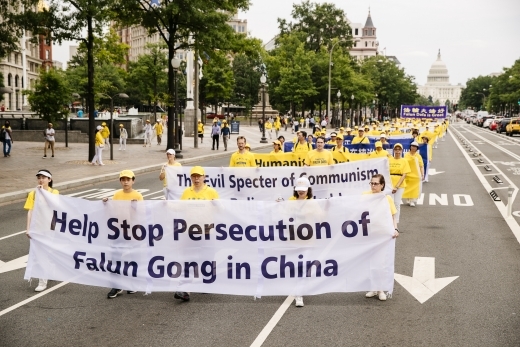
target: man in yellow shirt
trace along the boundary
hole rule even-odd
[[[255,167],[257,166],[255,162],[254,155],[245,148],[246,144],[246,138],[243,136],[238,136],[237,141],[238,151],[237,151],[231,155],[229,167]]]
[[[368,144],[370,143],[369,139],[365,135],[364,129],[361,126],[358,130],[358,136],[355,136],[352,140],[352,144]]]
[[[297,140],[298,140],[294,145],[292,151],[295,153],[304,153],[308,152],[312,150],[312,145],[308,143],[307,138],[307,133],[304,131],[299,131],[297,134]]]
[[[330,135],[331,137],[329,141],[326,143],[330,145],[334,145],[338,144],[336,142],[337,134],[334,132],[333,131]]]
[[[110,146],[109,138],[110,132],[109,128],[107,126],[106,122],[104,122],[100,125],[102,125],[102,128],[100,132],[103,138],[104,142],[105,146],[106,145],[108,149]]]
[[[339,135],[340,135],[344,136],[345,134],[345,129],[344,127],[340,127],[339,130]]]
[[[320,166],[333,165],[334,163],[333,157],[330,151],[324,149],[325,143],[325,138],[321,136],[316,139],[316,149],[308,152],[305,161],[305,166]]]
[[[160,145],[161,145],[162,136],[163,132],[163,126],[160,119],[157,119],[156,124],[154,128],[155,128],[157,139],[157,144]]]
[[[199,120],[197,125],[198,137],[200,138],[201,142],[202,143],[203,143],[204,131],[204,126],[200,120]]]
[[[144,200],[140,192],[133,189],[133,185],[135,182],[135,177],[134,173],[130,170],[122,170],[120,174],[119,180],[122,188],[114,193],[112,200],[121,200],[140,201]],[[121,294],[123,291],[122,289],[112,288],[110,292],[106,295],[108,299],[114,298]],[[127,294],[133,294],[137,291],[127,290]],[[105,204],[108,200],[108,198],[103,198],[103,201]]]
[[[388,156],[390,156],[388,152],[384,149],[383,150],[383,145],[381,141],[377,141],[375,144],[375,148],[376,150],[370,153],[369,154],[369,158],[390,157]]]

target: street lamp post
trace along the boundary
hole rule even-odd
[[[337,42],[333,44],[330,50],[329,55],[329,62],[328,81],[328,90],[327,109],[327,115],[328,117],[330,113],[331,97],[331,73],[332,57],[332,53],[335,46],[340,42],[343,42],[341,41],[337,41]]]
[[[351,120],[353,116],[353,108],[352,110],[354,100],[355,98],[355,97],[352,93],[351,97],[350,112],[350,116]]]
[[[265,100],[265,92],[266,82],[266,78],[265,74],[261,74],[260,80],[262,88],[262,119],[263,123],[262,130],[262,137],[260,143],[267,143],[267,140],[265,134],[265,105],[266,107]]]
[[[173,148],[176,153],[176,158],[183,158],[181,153],[180,144],[182,140],[182,121],[179,125],[180,118],[179,120],[178,103],[177,76],[181,63],[181,59],[175,57],[171,59],[171,63],[173,70],[173,81],[174,97],[173,130],[173,137],[172,141],[168,136],[167,148]],[[170,120],[168,120],[168,125],[170,125]]]
[[[99,95],[110,99],[110,141],[110,160],[113,160],[113,130],[114,132],[113,123],[113,108],[114,108],[113,104],[113,100],[116,96],[117,97],[126,99],[130,97],[125,93],[118,93],[111,97],[109,95],[102,93],[99,94]]]
[[[338,115],[336,118],[335,127],[338,128],[338,123],[340,123],[341,105],[341,93],[339,89],[337,93],[338,103]],[[343,126],[344,123],[343,114],[341,120],[341,125],[339,126]]]
[[[68,124],[69,114],[66,115],[65,124],[65,144],[67,148],[68,146]],[[82,97],[77,93],[72,93],[71,95],[74,99],[78,99]]]

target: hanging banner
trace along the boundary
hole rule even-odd
[[[401,105],[401,112],[400,114],[401,118],[406,118],[435,119],[446,118],[448,113],[448,106],[429,106],[407,105]]]
[[[321,199],[350,194],[360,194],[364,191],[369,190],[369,183],[372,176],[376,174],[383,174],[387,182],[390,182],[389,167],[387,158],[379,158],[325,166],[306,167],[294,166],[282,166],[287,164],[281,159],[268,164],[276,167],[248,168],[216,167],[205,167],[206,184],[216,189],[221,199],[274,201],[280,197],[286,199],[293,195],[293,189],[296,179],[304,175],[309,179],[315,198]],[[166,166],[168,200],[178,200],[186,188],[191,186],[190,167]]]
[[[384,194],[356,195],[335,199],[273,202],[216,200],[211,201],[93,201],[53,194],[38,189],[30,227],[31,243],[25,279],[40,278],[111,288],[149,292],[160,291],[179,291],[257,296],[272,295],[308,295],[332,292],[350,292],[380,290],[393,292],[395,241],[392,237],[394,230],[388,202]]]

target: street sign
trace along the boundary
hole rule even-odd
[[[238,121],[232,121],[231,124],[231,128],[230,133],[232,134],[234,133],[239,134],[239,132],[240,122]]]

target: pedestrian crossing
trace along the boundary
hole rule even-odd
[[[94,188],[86,190],[69,194],[64,194],[67,196],[80,198],[94,201],[112,197],[118,189],[108,188]],[[164,194],[163,190],[155,191],[151,192],[151,189],[135,189],[139,192],[148,200],[164,200]]]

